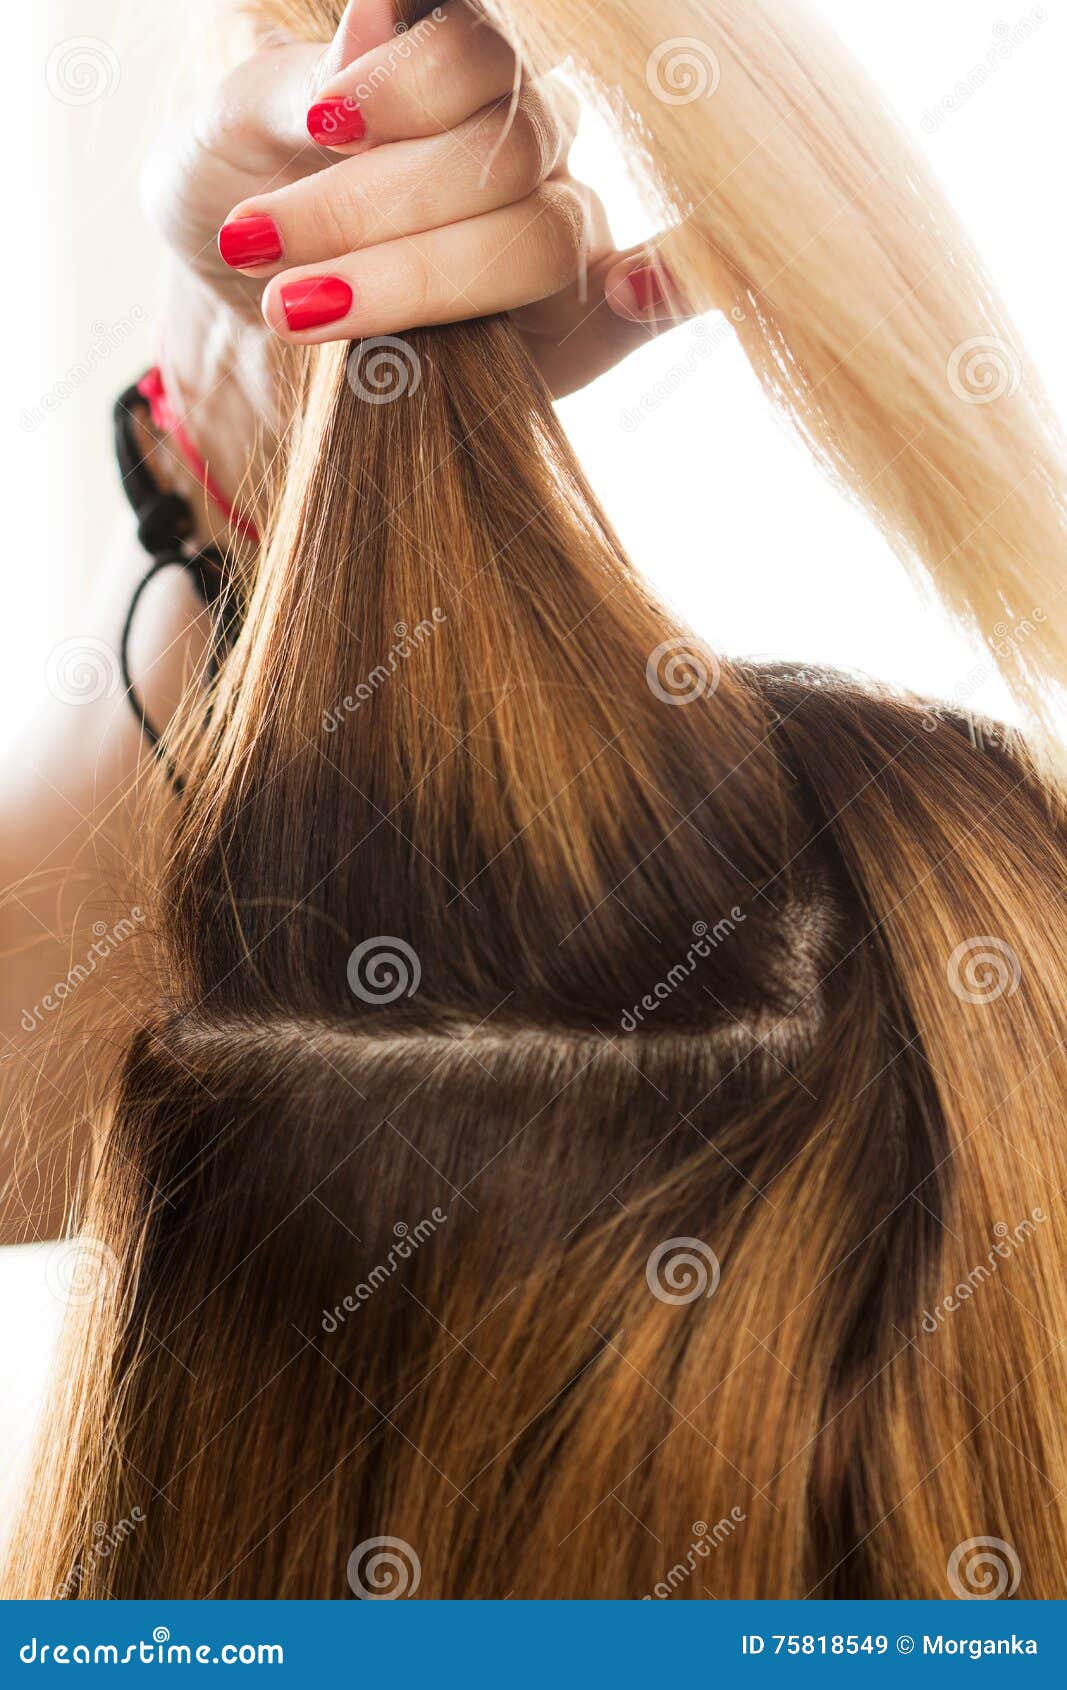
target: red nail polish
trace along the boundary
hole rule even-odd
[[[307,128],[313,140],[320,145],[333,146],[349,144],[363,139],[366,132],[366,125],[359,105],[349,97],[330,97],[312,105],[307,114]]]
[[[282,244],[277,226],[271,217],[257,214],[237,218],[223,225],[218,234],[219,251],[226,264],[235,268],[249,267],[276,261],[282,257]]]
[[[649,267],[637,269],[629,273],[628,280],[637,309],[643,313],[662,308],[668,304],[668,298],[656,269]]]
[[[314,328],[334,321],[346,315],[351,309],[353,297],[352,289],[346,281],[336,276],[313,276],[289,282],[280,287],[280,297],[287,324],[290,330],[298,332]]]

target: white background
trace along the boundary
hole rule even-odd
[[[109,444],[109,407],[114,394],[154,358],[156,248],[137,208],[137,162],[163,108],[176,103],[194,66],[187,33],[205,9],[168,0],[40,0],[6,9],[0,122],[3,126],[5,263],[0,268],[0,322],[3,328],[3,596],[0,614],[0,742],[18,754],[19,726],[43,694],[46,656],[55,639],[78,629],[72,598],[90,585],[121,509]],[[730,653],[821,660],[949,697],[975,659],[918,600],[879,538],[826,488],[800,448],[769,412],[732,339],[708,354],[691,326],[656,342],[562,410],[580,456],[638,565],[715,646]],[[1063,159],[1067,158],[1067,0],[1045,0],[1043,22],[933,134],[922,122],[1032,9],[1010,0],[814,0],[893,98],[985,253],[1062,413],[1067,412],[1067,335],[1064,331]],[[0,1471],[35,1397],[56,1307],[42,1286],[41,1254],[0,1254]],[[606,135],[593,124],[580,140],[576,162],[605,195],[620,245],[649,233]],[[69,70],[72,37],[103,43],[104,94],[83,105],[55,96]],[[636,430],[623,427],[624,414],[679,364],[691,372]],[[971,702],[996,711],[1003,700],[990,688]]]

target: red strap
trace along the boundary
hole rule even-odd
[[[166,393],[160,368],[155,365],[137,383],[137,390],[148,404],[152,420],[156,427],[172,436],[188,466],[215,505],[220,509],[234,528],[250,542],[258,544],[260,535],[253,521],[239,512],[211,476],[206,462],[194,445]]]

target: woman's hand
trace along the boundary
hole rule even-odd
[[[404,34],[394,32],[391,0],[353,0],[329,47],[277,43],[258,52],[229,77],[185,139],[159,153],[147,176],[149,202],[179,258],[245,325],[246,352],[265,322],[276,337],[296,344],[372,337],[459,319],[510,311],[554,395],[582,386],[681,314],[668,279],[645,250],[614,252],[600,201],[567,173],[576,104],[566,89],[517,82],[511,47],[460,0],[446,0]],[[204,324],[198,320],[185,337],[204,348]]]

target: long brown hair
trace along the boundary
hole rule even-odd
[[[1055,799],[1048,698],[1067,666],[1045,579],[1063,568],[1062,487],[1054,426],[975,258],[856,68],[791,5],[616,2],[591,9],[573,35],[563,0],[496,0],[486,8],[537,71],[571,53],[675,222],[666,257],[693,298],[729,309],[756,370],[814,447],[957,615],[986,638],[1030,715],[1032,754],[990,726],[808,671],[761,670],[720,660],[648,598],[584,481],[546,396],[505,320],[408,335],[401,395],[371,404],[373,344],[307,357],[268,538],[154,886],[153,1004],[99,1120],[83,1233],[112,1269],[71,1327],[58,1400],[8,1574],[12,1594],[102,1596],[947,1596],[977,1570],[1025,1596],[1061,1595],[1067,1561],[1062,1106],[1067,965],[1056,924],[1067,862]],[[296,0],[269,9],[312,36],[328,32],[341,7]],[[967,392],[978,346],[1002,392]],[[679,74],[708,78],[700,99],[663,98]]]

